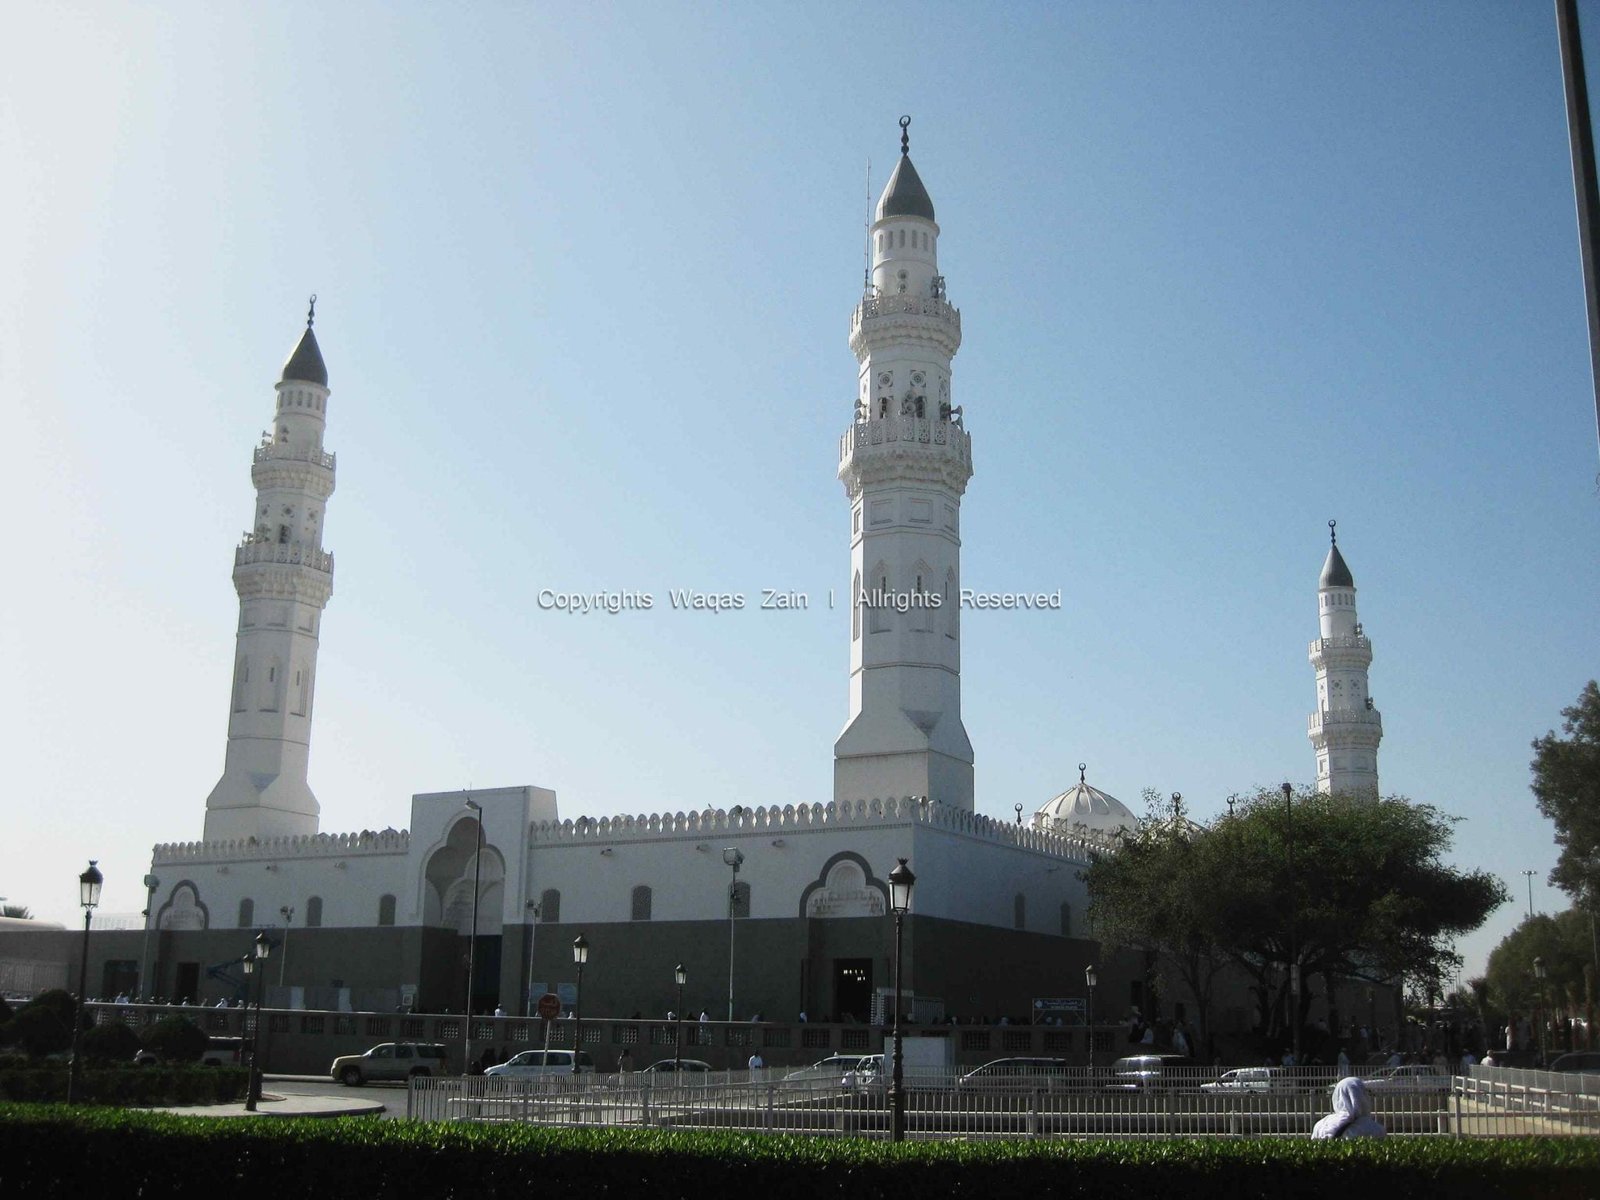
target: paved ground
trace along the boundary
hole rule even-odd
[[[325,1077],[268,1076],[264,1079],[263,1093],[256,1112],[249,1112],[242,1101],[224,1104],[168,1107],[155,1110],[183,1115],[217,1117],[326,1117],[382,1115],[403,1117],[405,1110],[405,1091],[403,1087],[388,1088],[372,1087],[352,1089],[333,1084]]]

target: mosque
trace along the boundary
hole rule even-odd
[[[283,942],[266,992],[269,1006],[378,1012],[459,1010],[525,1012],[545,990],[573,999],[572,941],[581,933],[591,946],[583,998],[587,1012],[661,1012],[675,1003],[675,965],[692,981],[682,1004],[720,1018],[865,1019],[883,1012],[892,957],[886,877],[904,859],[918,878],[904,933],[906,1007],[925,1020],[1026,1014],[1039,998],[1076,994],[1092,962],[1113,1010],[1152,1002],[1135,963],[1104,960],[1087,927],[1082,868],[1136,817],[1085,777],[1014,824],[975,812],[972,745],[961,719],[961,500],[973,472],[972,436],[951,375],[963,328],[940,269],[934,204],[909,155],[908,119],[902,119],[901,155],[874,211],[869,280],[849,319],[849,343],[859,364],[855,410],[840,439],[838,473],[851,514],[848,719],[834,746],[834,795],[811,804],[560,818],[555,791],[530,785],[413,795],[405,830],[326,834],[307,778],[322,614],[333,592],[334,560],[322,536],[338,463],[324,443],[332,392],[312,313],[276,384],[272,428],[253,451],[254,512],[232,567],[239,607],[225,765],[206,802],[201,839],[156,845],[149,868],[147,928],[92,937],[89,992],[214,1000],[233,991],[213,966],[237,960],[258,928]],[[1357,618],[1354,578],[1334,543],[1318,581],[1319,635],[1310,645],[1318,698],[1308,726],[1322,791],[1376,793],[1381,720],[1366,689],[1372,648]],[[71,962],[71,936],[0,931],[0,959],[16,959],[21,938],[62,938],[27,952]]]

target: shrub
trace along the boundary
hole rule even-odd
[[[78,1096],[83,1104],[152,1106],[226,1104],[243,1098],[248,1084],[248,1072],[240,1068],[156,1067],[141,1069],[87,1066],[80,1074]],[[35,1103],[54,1103],[66,1100],[67,1066],[51,1064],[7,1069],[0,1065],[0,1100]],[[0,1191],[4,1191],[4,1170],[0,1167]]]
[[[137,1034],[122,1023],[114,1023],[87,1029],[81,1037],[80,1048],[85,1060],[89,1062],[131,1065],[142,1044]]]
[[[12,1042],[30,1058],[36,1059],[69,1049],[72,1041],[72,1028],[70,1023],[63,1023],[55,1011],[49,1007],[30,1004],[17,1012],[7,1028]]]
[[[52,989],[41,993],[25,1004],[20,1011],[42,1009],[53,1014],[59,1023],[70,1032],[78,1012],[78,1004],[72,994],[62,989]]]
[[[195,1024],[186,1018],[177,1016],[168,1016],[160,1019],[147,1029],[143,1038],[143,1045],[168,1063],[191,1063],[199,1061],[209,1042],[209,1036]]]

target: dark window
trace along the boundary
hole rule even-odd
[[[378,909],[378,926],[391,926],[395,925],[396,903],[396,897],[391,894],[386,894],[380,897]]]
[[[1013,917],[1015,929],[1022,930],[1026,928],[1026,900],[1023,894],[1019,893],[1014,896],[1014,910]]]
[[[321,927],[323,918],[323,902],[321,897],[315,896],[308,899],[306,907],[306,927],[311,928]]]
[[[253,899],[245,898],[240,901],[238,912],[238,928],[247,928],[254,924],[254,904]]]
[[[652,914],[652,891],[649,886],[639,885],[632,889],[631,919],[635,921],[650,921]]]
[[[559,889],[545,889],[541,894],[540,923],[560,923],[560,911],[561,897]]]

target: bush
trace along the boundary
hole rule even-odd
[[[135,1032],[123,1024],[115,1023],[87,1029],[83,1034],[80,1043],[80,1050],[86,1062],[131,1065],[142,1046],[141,1040]]]
[[[50,1007],[30,1004],[19,1010],[7,1027],[12,1043],[33,1060],[70,1049],[72,1040],[72,1028],[70,1023],[64,1023]]]
[[[168,1016],[160,1019],[148,1028],[143,1037],[143,1045],[165,1061],[175,1063],[191,1063],[198,1062],[209,1044],[209,1036],[193,1022],[184,1017]]]
[[[136,1068],[88,1066],[80,1074],[78,1095],[83,1103],[93,1105],[198,1105],[227,1103],[243,1099],[248,1085],[248,1072],[240,1068],[168,1067]],[[52,1103],[65,1101],[68,1069],[64,1065],[0,1067],[0,1101]],[[6,1192],[4,1170],[0,1167],[0,1191]]]
[[[62,989],[52,989],[41,993],[25,1004],[20,1011],[42,1009],[54,1015],[60,1024],[70,1032],[78,1012],[78,1004],[72,994]]]

